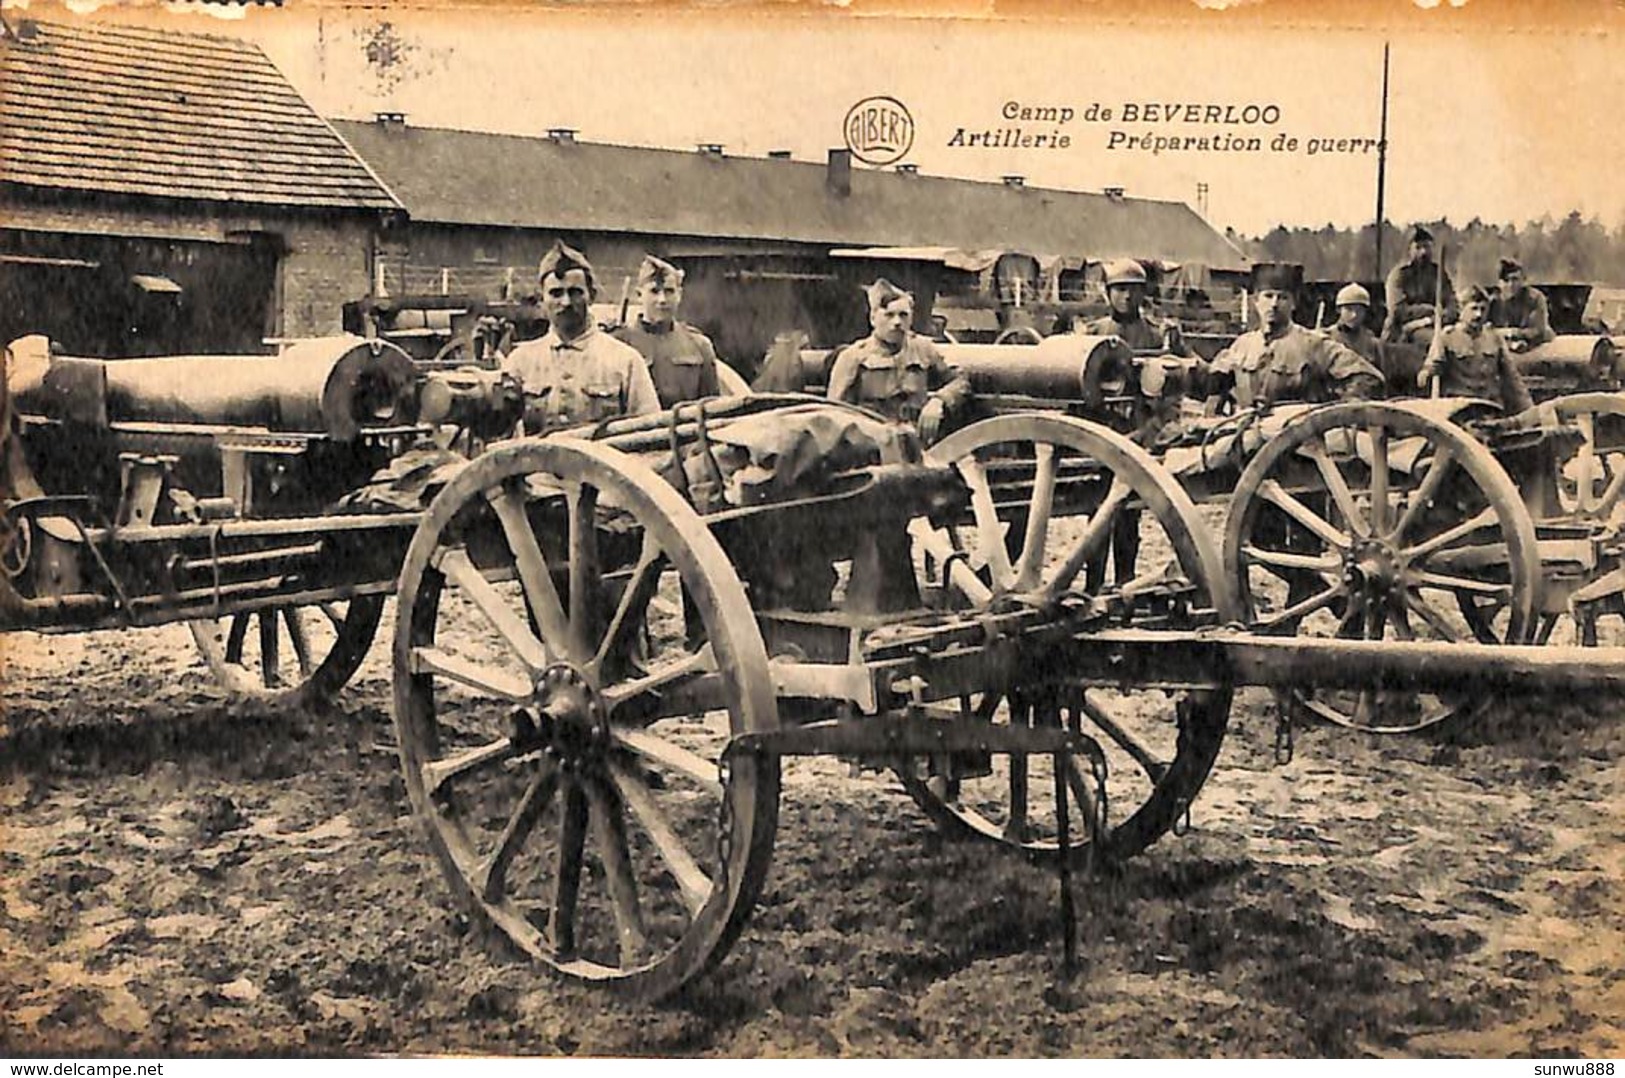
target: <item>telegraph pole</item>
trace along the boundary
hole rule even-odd
[[[1383,53],[1383,68],[1380,127],[1378,149],[1376,200],[1375,266],[1371,277],[1375,280],[1383,280],[1384,275],[1382,253],[1383,247],[1385,179],[1386,163],[1389,87],[1389,63],[1390,45],[1385,41]]]

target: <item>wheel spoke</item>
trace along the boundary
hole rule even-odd
[[[516,702],[526,702],[532,697],[532,685],[529,679],[507,671],[490,668],[432,646],[418,646],[411,650],[409,669],[413,674],[436,674],[488,695]]]
[[[643,730],[612,728],[612,734],[617,742],[639,755],[686,775],[712,796],[724,796],[725,792],[722,786],[717,765],[694,752]]]
[[[1339,530],[1282,487],[1277,480],[1267,479],[1259,487],[1259,495],[1278,507],[1328,544],[1339,549],[1350,549],[1353,537]]]
[[[1027,590],[1036,586],[1043,566],[1048,528],[1052,514],[1058,462],[1057,446],[1047,443],[1036,443],[1034,486],[1029,506],[1024,539],[1015,584],[1016,590]]]
[[[1104,499],[1089,520],[1083,534],[1047,588],[1048,594],[1053,597],[1068,589],[1076,577],[1093,558],[1110,536],[1113,523],[1124,504],[1133,492],[1130,483],[1115,475]]]
[[[1454,461],[1454,454],[1450,447],[1441,444],[1436,446],[1434,458],[1422,480],[1411,494],[1407,505],[1387,537],[1397,543],[1401,540],[1423,511],[1437,495]]]
[[[615,917],[622,968],[634,966],[646,950],[647,942],[620,803],[596,780],[584,780],[582,784],[590,806],[590,822]]]
[[[589,811],[587,800],[577,779],[565,778],[561,783],[563,790],[563,810],[559,830],[554,892],[550,924],[555,957],[560,960],[574,957],[576,952],[575,917],[578,903]]]
[[[341,630],[346,622],[346,615],[335,602],[327,601],[318,604],[318,608],[328,620],[335,630]]]
[[[708,900],[713,887],[712,882],[690,853],[644,785],[632,772],[612,761],[609,770],[619,795],[652,842],[661,859],[677,884],[684,904],[691,916],[698,916]]]
[[[1132,758],[1154,783],[1160,783],[1169,766],[1157,758],[1149,748],[1143,744],[1101,706],[1086,693],[1082,700],[1082,707],[1086,716]]]
[[[1026,842],[1028,826],[1029,776],[1027,755],[1012,753],[1009,758],[1009,810],[1005,828],[1006,840],[1019,844]]]
[[[1008,589],[1013,582],[1013,573],[1004,539],[1004,528],[998,517],[991,489],[984,469],[980,461],[973,456],[969,456],[955,463],[970,489],[981,555],[989,568],[995,589]]]
[[[509,485],[489,491],[487,495],[497,514],[509,546],[530,608],[541,631],[544,645],[551,652],[563,651],[571,658],[579,656],[582,649],[573,637],[571,624],[565,613],[525,508],[525,500],[520,490]]]
[[[1069,754],[1067,758],[1067,780],[1074,799],[1084,811],[1084,818],[1090,831],[1090,840],[1103,840],[1110,829],[1110,823],[1101,807],[1098,797],[1074,757]],[[1093,831],[1097,822],[1102,830],[1098,834]]]
[[[1390,476],[1389,472],[1388,429],[1380,424],[1368,428],[1371,458],[1370,463],[1371,482],[1370,487],[1371,497],[1370,524],[1371,534],[1381,536],[1386,534],[1386,523],[1389,517]]]
[[[1336,463],[1329,454],[1323,441],[1318,439],[1305,444],[1301,451],[1314,462],[1348,530],[1356,535],[1364,537],[1370,535],[1370,525],[1359,511],[1347,482]]]
[[[1497,515],[1492,507],[1487,507],[1473,517],[1412,547],[1401,549],[1400,556],[1408,561],[1418,560],[1455,543],[1497,522]]]
[[[279,635],[277,627],[277,611],[273,608],[257,612],[258,619],[262,684],[269,688],[280,685],[281,679],[279,668]]]
[[[533,830],[553,796],[558,784],[558,769],[551,761],[544,760],[526,788],[519,804],[508,821],[495,847],[479,866],[473,882],[484,901],[493,903],[500,902],[506,889],[506,873],[513,859]]]
[[[1510,584],[1487,581],[1441,573],[1423,571],[1410,573],[1410,581],[1413,587],[1431,587],[1455,592],[1496,597],[1511,597],[1512,589]]]
[[[654,538],[646,533],[639,559],[622,593],[619,603],[606,628],[603,639],[588,665],[589,676],[597,676],[608,657],[624,654],[629,649],[633,634],[643,623],[643,616],[658,587],[665,558]]]
[[[1412,612],[1422,617],[1435,632],[1446,641],[1455,642],[1461,639],[1461,633],[1436,609],[1420,593],[1406,587],[1402,592],[1404,604]]]
[[[1256,624],[1258,628],[1266,630],[1297,621],[1308,615],[1328,606],[1339,597],[1346,593],[1345,585],[1338,581],[1321,592],[1293,604],[1276,613],[1258,620]]]
[[[1388,595],[1388,604],[1387,615],[1389,625],[1393,628],[1396,638],[1402,641],[1413,641],[1415,637],[1408,618],[1406,605],[1403,600],[1403,590]]]
[[[226,642],[225,661],[231,664],[242,665],[243,652],[250,620],[254,615],[247,613],[240,613],[232,616]]]
[[[469,559],[465,551],[458,548],[443,548],[434,561],[435,566],[470,599],[497,631],[509,648],[533,674],[549,666],[551,659],[543,642],[536,639],[529,626]]]
[[[1305,570],[1317,573],[1336,572],[1342,564],[1341,559],[1335,554],[1309,555],[1285,551],[1276,551],[1245,544],[1242,548],[1242,555],[1249,561],[1270,568]]]
[[[579,645],[577,656],[584,658],[589,654],[588,642],[599,640],[601,596],[600,562],[596,514],[598,490],[582,483],[569,485],[566,495],[569,521],[569,608],[572,637]]]
[[[708,643],[697,651],[664,663],[640,677],[606,687],[602,691],[603,701],[611,713],[636,697],[649,693],[654,693],[666,686],[697,675],[716,672],[716,664]]]
[[[302,680],[309,677],[313,668],[308,637],[303,624],[302,614],[299,608],[290,606],[282,609],[283,618],[296,659]]]
[[[503,738],[445,758],[424,763],[420,768],[425,793],[432,797],[450,780],[466,773],[494,765],[513,758],[518,754],[511,739]]]

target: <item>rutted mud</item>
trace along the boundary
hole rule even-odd
[[[853,777],[834,761],[789,762],[772,876],[749,928],[722,967],[681,999],[650,1008],[567,986],[479,938],[452,905],[404,799],[388,716],[387,649],[378,645],[336,715],[262,714],[226,703],[201,670],[184,629],[50,639],[18,635],[4,641],[0,795],[0,1053],[304,1053],[1074,1055],[1621,1054],[1625,1048],[1625,736],[1612,703],[1588,713],[1542,700],[1507,708],[1492,730],[1461,739],[1363,739],[1332,729],[1301,733],[1293,763],[1272,765],[1273,705],[1264,694],[1242,695],[1225,749],[1184,836],[1171,836],[1117,871],[1077,880],[1084,969],[1063,981],[1055,877],[986,847],[942,841],[890,776]]]

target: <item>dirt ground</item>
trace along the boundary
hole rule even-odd
[[[1369,740],[1329,728],[1301,733],[1293,763],[1272,764],[1273,704],[1265,695],[1242,695],[1219,766],[1196,805],[1191,832],[1167,838],[1116,874],[1078,880],[1084,969],[1062,979],[1057,879],[1005,854],[940,839],[890,776],[853,777],[831,761],[789,762],[772,876],[748,929],[720,969],[682,998],[656,1007],[626,1005],[504,956],[454,909],[404,797],[389,718],[387,648],[379,643],[333,717],[266,713],[228,704],[198,664],[185,630],[5,639],[0,666],[0,1054],[413,1054],[1154,1056],[1625,1055],[1625,732],[1616,705],[1533,700],[1506,707],[1491,728],[1460,737]]]

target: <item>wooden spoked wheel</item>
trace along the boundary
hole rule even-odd
[[[767,872],[777,819],[777,759],[725,752],[731,736],[776,727],[777,706],[760,632],[742,586],[718,543],[691,507],[646,465],[607,447],[560,438],[501,446],[476,459],[437,496],[414,538],[402,571],[394,652],[395,714],[406,786],[455,893],[493,929],[522,951],[572,979],[618,986],[639,997],[658,997],[683,985],[721,957],[743,926]],[[705,633],[684,632],[684,603],[696,608]]]
[[[949,605],[976,610],[1008,609],[1012,605],[1119,604],[1118,626],[1177,628],[1190,622],[1188,611],[1205,609],[1228,621],[1234,612],[1217,551],[1188,496],[1154,460],[1124,437],[1093,423],[1060,416],[1013,415],[981,421],[950,436],[929,450],[931,458],[952,464],[969,487],[974,520],[947,530],[914,522],[918,563],[950,563],[944,582]],[[1007,688],[968,694],[958,702],[962,717],[992,724],[1063,725],[1094,738],[1105,752],[1106,802],[1095,806],[1089,762],[1076,758],[1066,788],[1084,813],[1099,812],[1098,828],[1073,824],[1068,852],[1081,858],[1098,833],[1109,856],[1125,857],[1141,851],[1179,822],[1210,771],[1226,729],[1232,693],[1228,685],[1197,690],[1088,685],[1053,666]],[[902,774],[906,787],[921,808],[951,835],[991,840],[1045,861],[1058,856],[1053,757],[1002,756],[954,762],[945,775],[923,760]],[[1117,561],[1112,582],[1090,568],[1109,552]]]
[[[1238,481],[1228,517],[1224,556],[1247,626],[1260,633],[1366,640],[1426,640],[1525,643],[1531,638],[1540,568],[1534,525],[1514,483],[1486,447],[1461,428],[1403,405],[1349,402],[1315,409],[1293,420],[1254,457]],[[1477,710],[1487,698],[1466,684],[1430,693],[1394,691],[1377,684],[1350,692],[1306,688],[1283,694],[1282,703],[1325,721],[1379,734],[1416,731]]]
[[[1556,398],[1548,402],[1559,420],[1575,428],[1579,438],[1556,459],[1558,501],[1563,518],[1603,525],[1625,523],[1625,435],[1625,393],[1585,393]]]
[[[299,607],[279,606],[188,622],[195,644],[216,680],[234,695],[275,706],[328,703],[358,670],[376,633],[382,614],[385,597],[371,595]]]

